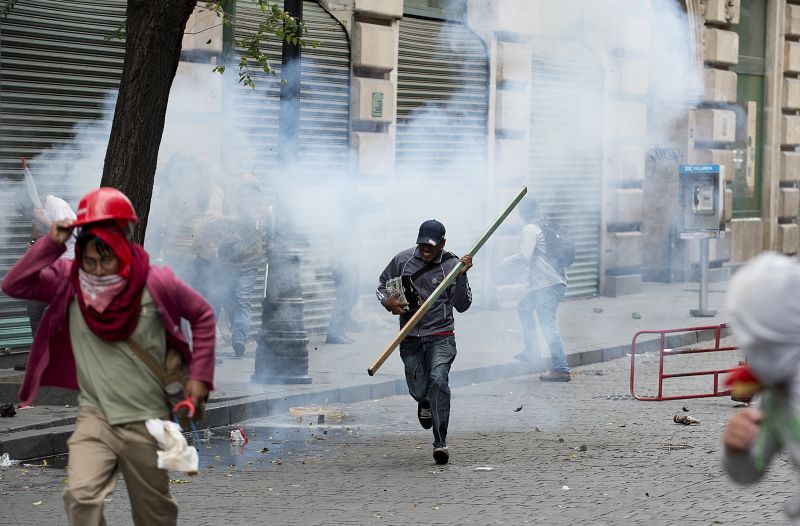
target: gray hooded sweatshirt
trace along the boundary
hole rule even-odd
[[[796,468],[800,468],[800,285],[800,264],[795,259],[769,252],[757,257],[736,273],[731,283],[728,302],[734,323],[733,327],[739,346],[744,350],[750,370],[765,390],[760,396],[760,408],[764,414],[757,440],[749,451],[736,453],[725,452],[723,463],[726,470],[733,480],[742,484],[750,484],[761,478],[775,454],[786,450]],[[800,520],[800,493],[786,503],[785,510],[795,523]]]

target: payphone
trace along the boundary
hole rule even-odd
[[[679,172],[679,196],[680,202],[679,235],[681,239],[716,238],[724,236],[723,208],[724,204],[724,167],[712,163],[712,165],[680,165]]]
[[[709,254],[709,239],[724,237],[724,167],[714,164],[706,165],[679,165],[679,196],[680,208],[678,234],[681,239],[700,239],[700,277],[699,308],[690,310],[691,315],[697,317],[714,317],[717,311],[707,307]]]

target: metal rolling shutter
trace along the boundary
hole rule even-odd
[[[574,238],[576,245],[576,261],[568,270],[568,296],[580,296],[597,294],[599,285],[599,271],[602,181],[603,101],[603,71],[598,59],[586,48],[563,42],[534,42],[531,93],[530,191],[539,201],[543,211],[550,221],[558,223]]]
[[[398,65],[396,159],[397,176],[401,183],[421,183],[426,195],[437,196],[459,206],[446,206],[448,217],[443,220],[448,230],[448,249],[464,253],[484,230],[486,221],[487,157],[487,124],[489,81],[489,68],[487,50],[477,35],[461,24],[436,20],[405,17],[400,22]],[[479,265],[470,275],[473,290],[480,290],[482,282]],[[405,237],[394,247],[396,251],[411,244]]]
[[[307,47],[303,49],[301,63],[300,124],[300,149],[302,177],[309,179],[308,191],[324,192],[326,185],[336,184],[335,180],[344,178],[349,174],[350,120],[350,43],[342,26],[316,2],[305,1],[303,14],[308,31],[307,37],[320,43],[316,48]],[[300,218],[300,228],[307,230],[311,243],[305,248],[301,276],[304,304],[305,328],[312,335],[321,335],[326,332],[336,297],[330,258],[334,251],[332,237],[326,233],[318,215]]]
[[[73,127],[76,123],[103,118],[102,107],[108,91],[117,88],[124,58],[124,41],[106,40],[124,20],[126,0],[83,0],[77,3],[52,0],[27,0],[16,4],[10,16],[2,21],[0,29],[0,212],[4,227],[0,236],[0,279],[23,253],[30,234],[30,223],[16,217],[12,195],[21,180],[20,157],[33,158],[53,145],[67,143],[74,137]],[[0,293],[0,353],[4,349],[27,348],[30,344],[30,330],[24,304]],[[53,193],[73,202],[77,199],[76,191],[56,168],[41,162],[32,166],[42,191]]]
[[[348,174],[349,136],[350,49],[346,34],[340,24],[315,2],[306,0],[303,7],[308,39],[320,42],[317,48],[303,48],[301,63],[300,128],[300,177],[308,183],[308,192]],[[275,75],[256,74],[256,91],[236,90],[236,105],[240,129],[258,146],[257,151],[248,153],[259,173],[279,173],[277,145],[279,125],[280,68],[281,44],[272,38],[267,49]],[[312,335],[323,335],[326,331],[335,298],[335,293],[329,254],[331,248],[326,242],[329,238],[321,233],[320,217],[300,217],[298,228],[311,241],[304,249],[301,270],[306,330]],[[250,2],[237,3],[236,24],[239,38],[255,30],[261,15]],[[257,288],[259,297],[254,298],[254,331],[260,323],[262,281]]]

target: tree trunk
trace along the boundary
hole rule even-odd
[[[187,21],[195,6],[197,0],[128,0],[127,9],[125,58],[119,92],[100,185],[115,187],[130,197],[139,218],[133,239],[143,243],[148,218],[160,143],[163,132],[170,89],[179,63],[183,35]]]

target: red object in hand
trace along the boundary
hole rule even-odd
[[[174,415],[180,416],[181,411],[186,411],[186,417],[190,419],[194,417],[196,408],[191,396],[187,396],[187,398],[179,402],[174,406],[172,410]]]
[[[751,398],[757,393],[764,389],[763,388],[750,369],[746,365],[742,365],[733,370],[724,382],[724,386],[731,391],[732,396],[734,400],[746,400]]]
[[[727,388],[731,388],[737,383],[758,383],[758,381],[746,365],[742,365],[733,370],[726,378],[723,385]]]

